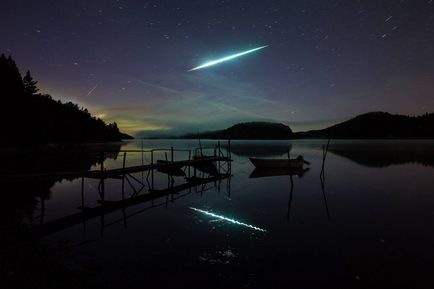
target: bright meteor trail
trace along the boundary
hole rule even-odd
[[[232,55],[219,59],[207,62],[201,65],[196,67],[189,70],[187,71],[192,71],[215,65],[226,61],[231,60],[238,57],[251,53],[264,48],[268,47],[268,45],[264,45],[266,46],[263,46],[252,49],[242,52]]]

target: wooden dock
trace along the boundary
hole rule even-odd
[[[151,207],[155,206],[154,201],[165,196],[167,207],[169,200],[173,201],[192,192],[192,188],[202,193],[207,190],[207,184],[212,183],[219,191],[222,180],[227,179],[227,192],[230,197],[231,161],[230,149],[223,153],[219,143],[216,147],[206,149],[211,151],[206,154],[204,148],[189,150],[163,149],[143,150],[143,145],[141,150],[121,150],[116,153],[120,157],[117,163],[119,167],[111,168],[106,168],[104,161],[109,154],[113,155],[113,152],[105,151],[94,152],[100,154],[98,163],[90,170],[51,172],[44,171],[40,172],[5,174],[0,174],[0,180],[8,182],[35,182],[56,181],[64,179],[81,179],[81,201],[77,206],[77,212],[46,222],[45,200],[41,196],[40,207],[39,224],[32,227],[31,231],[40,236],[45,236],[81,223],[85,226],[87,220],[97,217],[101,217],[101,229],[105,228],[103,216],[121,209],[123,222],[129,217],[126,213],[126,208],[152,201]],[[99,183],[97,188],[98,200],[92,207],[86,206],[85,182],[90,179],[98,179]],[[119,196],[110,200],[106,200],[106,179],[120,180]],[[126,159],[127,153],[141,153],[141,165],[126,165]],[[167,179],[167,185],[156,189],[154,179],[156,174],[160,174],[156,181],[161,183],[161,175],[165,175]],[[181,152],[185,158],[188,152],[188,159],[175,160],[175,152]],[[144,153],[149,153],[149,158],[144,157]],[[173,172],[182,173],[178,176]],[[150,163],[144,163],[147,158]],[[162,152],[164,157],[160,158]],[[136,212],[129,215],[136,215]]]
[[[113,158],[113,151],[91,151],[98,156],[97,161],[92,170],[60,171],[54,172],[41,171],[21,173],[6,173],[0,174],[0,181],[15,183],[25,182],[36,183],[50,181],[81,179],[81,192],[77,192],[82,198],[77,205],[77,212],[46,222],[46,206],[44,197],[40,197],[40,207],[39,224],[33,223],[31,229],[37,236],[45,236],[81,223],[86,227],[86,221],[97,217],[101,217],[101,230],[105,228],[104,216],[118,210],[122,211],[122,220],[126,225],[126,220],[131,216],[139,214],[137,211],[127,216],[126,209],[136,205],[151,202],[151,208],[155,207],[154,200],[166,197],[166,205],[180,197],[190,194],[194,188],[197,193],[199,189],[201,196],[211,182],[219,192],[222,180],[227,179],[227,192],[230,197],[231,164],[230,141],[225,153],[221,150],[220,141],[218,145],[204,149],[202,147],[190,150],[169,148],[163,149],[144,150],[142,145],[142,150],[118,150],[114,156],[119,157],[118,167],[105,168],[106,157]],[[90,179],[99,179],[97,190],[98,198],[90,208],[86,204],[85,182]],[[106,199],[106,179],[120,180],[120,187],[117,198],[110,194],[111,201]],[[138,153],[140,165],[127,165],[126,160],[127,153]],[[167,177],[167,184],[160,188],[155,188],[155,183],[161,185],[161,176]],[[175,159],[178,151],[180,160]],[[147,158],[148,163],[144,163]]]
[[[106,169],[86,171],[60,172],[52,172],[20,174],[0,174],[0,179],[26,179],[33,178],[40,179],[63,178],[79,178],[83,177],[88,178],[96,178],[100,179],[109,178],[118,178],[125,174],[129,174],[160,169],[167,169],[179,167],[191,166],[193,167],[209,163],[222,162],[229,162],[233,161],[229,157],[215,156],[208,156],[200,158],[187,160],[182,160],[165,163],[154,163],[142,165],[110,169]]]

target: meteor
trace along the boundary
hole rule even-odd
[[[90,96],[97,87],[98,87],[99,83],[99,81],[87,94],[86,96]]]
[[[257,51],[264,48],[268,47],[270,45],[264,45],[266,46],[262,46],[252,49],[242,52],[225,57],[224,57],[220,59],[209,61],[201,65],[196,67],[189,70],[187,71],[192,71],[215,65],[220,63],[225,62],[244,55]]]

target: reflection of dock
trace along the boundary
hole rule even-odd
[[[309,168],[302,169],[302,168],[287,169],[283,168],[255,168],[250,175],[249,178],[260,178],[265,177],[282,176],[297,175],[301,179],[308,170],[309,172]]]
[[[202,185],[222,180],[230,176],[225,174],[223,175],[204,178],[193,178],[187,179],[187,183],[177,186],[170,187],[162,190],[152,190],[148,193],[130,197],[116,201],[101,201],[101,205],[93,208],[82,208],[82,211],[77,213],[66,216],[40,225],[34,228],[37,233],[41,235],[47,235],[58,231],[81,223],[93,218],[100,216],[135,205],[151,201],[173,194],[177,194],[182,191],[187,190]]]

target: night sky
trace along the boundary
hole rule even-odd
[[[51,94],[55,99],[75,102],[107,121],[116,121],[123,132],[139,135],[168,135],[222,128],[241,121],[278,121],[289,125],[295,130],[320,128],[360,113],[379,110],[412,115],[434,111],[434,0],[358,1],[354,0],[216,1],[111,1],[107,0],[41,1],[2,0],[0,12],[0,52],[13,56],[22,72],[30,69],[42,92]],[[256,52],[209,68],[188,72],[192,68],[208,60],[225,56],[264,45],[270,46]]]

